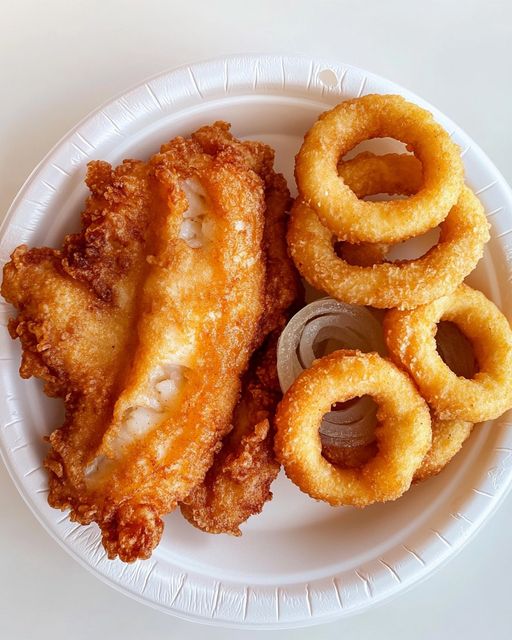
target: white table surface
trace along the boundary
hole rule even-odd
[[[422,95],[461,125],[483,148],[512,183],[511,142],[512,87],[509,70],[512,42],[512,4],[507,0],[430,0],[369,0],[275,0],[206,2],[93,0],[0,0],[0,219],[31,169],[66,131],[98,104],[150,75],[181,64],[229,53],[254,52],[301,53],[327,57],[361,66],[389,78]],[[188,638],[237,638],[249,636],[249,632],[209,628],[181,621],[138,604],[101,583],[77,564],[44,532],[24,504],[0,462],[0,636],[3,640],[108,638],[112,640]],[[427,580],[395,599],[358,616],[316,628],[276,632],[253,632],[250,637],[309,638],[388,638],[399,639],[512,638],[512,607],[510,600],[512,494],[498,512],[456,558]]]

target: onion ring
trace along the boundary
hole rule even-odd
[[[383,263],[389,250],[390,245],[382,243],[363,243],[356,245],[341,241],[337,241],[334,245],[334,250],[337,256],[346,262],[350,265],[365,267],[371,267],[376,264]]]
[[[338,239],[353,242],[378,242],[395,243],[423,233],[439,224],[458,200],[463,184],[463,166],[458,147],[443,128],[434,121],[432,114],[400,96],[372,94],[346,101],[322,114],[306,135],[302,146],[296,158],[295,175],[300,196],[318,214],[322,221]],[[362,141],[377,137],[392,137],[406,143],[423,165],[423,184],[419,191],[408,199],[383,202],[362,201],[338,174],[337,165],[340,158]]]
[[[471,433],[474,423],[460,420],[442,420],[431,414],[432,438],[432,446],[414,476],[413,482],[420,482],[438,474],[459,451]],[[473,377],[477,370],[473,350],[470,343],[453,323],[442,321],[438,323],[435,338],[438,352],[443,360],[451,370],[459,376],[469,378]]]
[[[369,194],[376,195],[374,184],[380,185],[388,195],[405,195],[410,196],[419,190],[423,181],[422,163],[413,155],[391,153],[382,155],[376,155],[370,152],[363,152],[348,161],[339,161],[338,166],[338,173],[359,199]],[[389,244],[381,243],[367,243],[353,244],[342,241],[337,241],[334,246],[336,254],[351,265],[362,266],[372,266],[383,262],[390,248]]]
[[[375,191],[375,185],[389,195],[412,195],[420,189],[423,181],[422,163],[413,155],[391,153],[382,155],[376,155],[370,152],[363,152],[348,161],[339,161],[338,166],[338,173],[359,199],[369,195],[377,195]],[[342,241],[337,241],[334,246],[336,254],[351,265],[362,266],[372,266],[383,262],[389,250],[390,246],[384,243],[367,243],[353,244]]]
[[[284,466],[287,475],[302,490],[314,498],[326,501],[332,505],[353,505],[361,507],[377,502],[397,499],[409,488],[414,474],[431,445],[430,413],[427,406],[409,377],[392,363],[375,353],[364,354],[355,351],[339,350],[318,360],[300,375],[284,396],[277,410],[275,449],[277,458]],[[373,458],[359,468],[343,469],[329,463],[322,455],[319,428],[323,416],[333,403],[364,395],[371,395],[379,405],[377,416],[379,422],[376,433],[379,450]]]
[[[512,407],[512,331],[508,321],[495,305],[482,293],[463,284],[453,293],[410,311],[391,310],[386,315],[384,321],[385,338],[393,360],[406,369],[416,381],[422,395],[439,418],[479,422],[496,418]],[[435,337],[437,324],[441,319],[455,323],[472,344],[479,369],[470,380],[456,375],[442,359],[437,350]]]
[[[379,155],[366,151],[360,153],[352,159],[339,162],[337,166],[338,174],[359,199],[377,194],[376,186],[385,189],[379,193],[391,195],[412,196],[420,190],[423,183],[423,168],[421,162],[413,154],[399,153],[390,153]]]
[[[432,437],[432,444],[430,449],[424,458],[420,466],[416,471],[413,478],[413,482],[420,482],[438,474],[452,459],[459,451],[471,432],[474,425],[474,423],[460,420],[441,420],[433,415],[431,419]]]
[[[292,208],[288,232],[288,241],[291,255],[298,269],[311,285],[326,292],[333,297],[353,304],[368,305],[380,308],[394,308],[409,309],[427,303],[453,291],[474,268],[482,256],[484,244],[489,240],[489,227],[481,203],[468,188],[464,186],[458,201],[441,225],[441,231],[438,243],[419,259],[390,263],[386,262],[365,267],[352,265],[337,255],[333,245],[331,232],[323,226],[315,212],[300,200],[296,200]],[[358,165],[359,170],[366,173],[366,187],[372,194],[388,190],[383,171],[374,175],[384,182],[371,184],[371,169],[374,159],[367,156]],[[405,155],[394,158],[393,163],[403,162],[410,166],[410,156]]]

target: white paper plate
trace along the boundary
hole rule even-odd
[[[12,309],[4,303],[0,307],[0,444],[5,463],[22,496],[42,524],[69,553],[107,583],[149,605],[187,619],[216,625],[272,628],[311,625],[358,612],[397,593],[421,579],[460,549],[501,501],[512,481],[512,426],[509,416],[476,428],[461,453],[440,476],[413,488],[401,500],[364,509],[334,508],[311,500],[282,476],[273,485],[274,500],[244,526],[242,538],[207,535],[188,525],[177,511],[166,518],[164,538],[150,560],[129,565],[106,559],[96,526],[83,527],[69,522],[64,514],[47,507],[47,474],[40,468],[45,449],[41,437],[59,425],[62,415],[61,403],[44,397],[38,380],[22,381],[17,374],[21,350],[4,329]],[[267,141],[277,149],[277,164],[293,188],[292,161],[305,132],[321,111],[345,98],[372,92],[401,94],[431,110],[461,147],[468,181],[483,202],[492,225],[492,237],[483,260],[470,279],[511,316],[512,195],[502,176],[475,143],[458,127],[429,104],[394,84],[357,68],[331,62],[294,57],[262,56],[236,56],[185,67],[160,75],[113,100],[85,119],[48,154],[18,194],[1,229],[0,257],[3,264],[17,244],[59,246],[64,233],[77,229],[86,190],[83,183],[86,162],[97,157],[115,164],[127,157],[146,158],[163,142],[216,119],[230,120],[236,135]]]

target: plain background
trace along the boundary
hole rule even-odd
[[[156,73],[178,65],[228,53],[256,52],[303,53],[354,64],[394,80],[429,100],[465,129],[485,150],[508,180],[512,181],[510,151],[512,4],[507,0],[384,0],[363,1],[277,0],[203,2],[94,0],[0,1],[0,219],[30,171],[57,140],[84,115],[108,98]],[[17,493],[0,462],[0,636],[2,640],[91,638],[168,640],[175,637],[224,639],[266,636],[274,638],[383,638],[423,640],[429,638],[511,638],[512,610],[510,599],[512,494],[497,513],[456,558],[423,583],[395,599],[364,614],[321,627],[281,632],[248,632],[210,628],[187,623],[148,608],[113,591],[80,567],[42,530]]]

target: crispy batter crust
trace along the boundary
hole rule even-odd
[[[436,226],[444,219],[459,197],[463,184],[463,166],[457,146],[429,112],[397,95],[383,95],[371,94],[343,102],[323,114],[306,134],[303,144],[296,158],[295,175],[301,199],[314,210],[321,220],[338,239],[355,243],[362,242],[389,243],[398,242],[423,233]],[[362,201],[338,174],[337,167],[339,159],[361,142],[371,138],[388,136],[402,141],[417,155],[423,166],[423,185],[410,199],[381,202]]]
[[[389,310],[384,319],[384,334],[392,359],[410,373],[436,416],[442,420],[460,420],[470,422],[479,422],[497,418],[512,406],[512,331],[508,320],[494,304],[481,292],[462,284],[452,293],[409,311]],[[479,369],[471,380],[458,376],[442,359],[438,352],[435,337],[437,322],[445,320],[455,323],[472,344]]]
[[[374,353],[363,354],[357,351],[339,350],[315,361],[312,367],[302,372],[284,396],[277,410],[275,447],[277,458],[283,465],[288,476],[300,489],[314,498],[323,500],[334,506],[347,505],[362,507],[373,503],[397,499],[409,488],[415,472],[430,447],[432,435],[428,407],[409,377],[389,361]],[[366,394],[371,395],[378,404],[376,436],[378,447],[377,455],[356,468],[343,468],[335,466],[323,457],[318,429],[323,416],[333,404]]]
[[[166,145],[148,164],[129,160],[115,170],[103,162],[90,163],[87,180],[91,193],[82,216],[82,232],[66,237],[62,250],[18,248],[5,268],[1,294],[18,309],[18,316],[10,322],[11,336],[21,338],[23,349],[22,376],[36,375],[45,380],[47,394],[64,398],[66,406],[65,424],[50,435],[51,449],[45,462],[50,478],[50,505],[71,511],[71,519],[86,524],[94,520],[100,525],[108,555],[128,561],[148,557],[159,540],[163,527],[161,516],[171,510],[205,476],[221,437],[229,430],[242,375],[254,344],[258,341],[258,324],[264,301],[264,263],[261,256],[264,184],[252,168],[264,165],[269,154],[255,146],[247,149],[213,146],[208,150],[198,140],[179,138]],[[141,398],[150,378],[149,370],[164,346],[167,354],[179,353],[185,345],[191,353],[180,402],[167,409],[158,427],[117,447],[124,409]],[[211,206],[208,221],[214,242],[196,250],[177,237],[187,201],[180,184],[191,176],[201,180]],[[227,124],[210,128],[211,139],[226,137]],[[207,129],[197,135],[208,140]],[[91,463],[98,464],[99,471],[91,471]]]
[[[49,504],[60,509],[73,508],[71,518],[87,524],[96,516],[97,507],[89,502],[83,479],[84,465],[99,445],[112,414],[114,400],[122,384],[123,372],[128,367],[130,351],[134,350],[137,315],[137,296],[142,283],[145,265],[145,238],[151,202],[148,166],[141,162],[127,161],[115,169],[102,162],[89,163],[86,181],[91,191],[82,218],[84,226],[82,233],[66,237],[62,250],[17,248],[4,268],[2,295],[18,309],[18,316],[10,320],[11,336],[20,338],[23,350],[20,371],[21,377],[37,376],[45,381],[45,391],[49,396],[64,398],[66,409],[65,423],[50,435],[51,449],[44,464],[49,472]],[[105,253],[105,266],[102,270],[101,252]]]
[[[214,461],[203,482],[196,487],[181,505],[182,514],[195,526],[210,533],[228,533],[241,536],[240,526],[247,518],[261,511],[266,501],[271,499],[270,485],[277,475],[280,465],[276,460],[273,449],[274,430],[273,425],[274,413],[281,396],[276,370],[276,346],[278,334],[276,332],[252,358],[250,368],[244,380],[242,396],[235,410],[233,421],[234,428],[223,440],[222,447],[215,457]]]
[[[285,324],[293,307],[302,295],[302,287],[297,273],[288,255],[286,243],[286,224],[290,197],[284,176],[273,171],[273,154],[269,148],[257,143],[234,143],[227,129],[216,129],[216,136],[209,136],[207,128],[200,130],[194,137],[209,150],[223,148],[228,143],[242,146],[241,152],[252,151],[251,157],[255,159],[253,167],[265,180],[265,222],[263,244],[266,267],[265,302],[258,333],[258,344],[264,343],[253,355],[242,386],[242,395],[233,417],[233,430],[226,436],[204,481],[196,487],[181,505],[182,514],[195,526],[207,532],[240,535],[240,526],[249,516],[261,512],[265,502],[271,498],[270,486],[280,469],[273,452],[273,420],[276,406],[281,397],[276,365],[276,344],[278,336]]]
[[[460,450],[462,446],[471,433],[474,425],[473,423],[460,420],[442,420],[432,415],[432,446],[424,458],[421,464],[414,474],[413,482],[420,482],[436,475],[441,472],[444,468]]]
[[[439,242],[420,258],[393,262],[383,262],[379,257],[383,246],[362,245],[361,255],[352,249],[352,259],[358,256],[355,266],[344,259],[349,245],[341,243],[341,251],[336,252],[331,231],[323,225],[313,209],[297,198],[292,209],[288,237],[291,254],[297,267],[311,285],[338,299],[354,304],[369,305],[380,308],[412,308],[429,302],[454,290],[475,267],[482,256],[485,244],[489,239],[489,228],[482,205],[470,189],[464,186],[458,200],[440,226],[441,230]],[[419,162],[412,156],[391,154],[379,157],[366,154],[362,159],[344,162],[341,170],[349,186],[353,179],[356,192],[365,195],[386,192],[410,193],[416,188],[421,174]],[[377,260],[368,264],[371,253]],[[388,169],[398,173],[381,170],[389,163]],[[359,192],[361,186],[370,191]],[[402,177],[400,166],[405,170]]]

